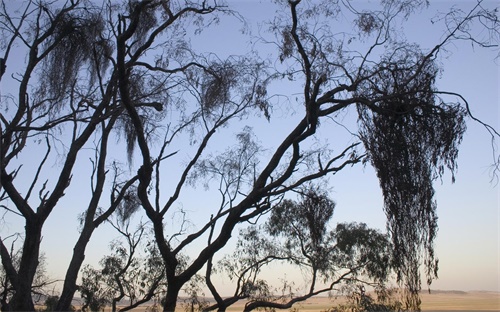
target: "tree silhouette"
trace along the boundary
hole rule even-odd
[[[340,223],[333,229],[328,228],[332,220],[335,204],[328,196],[315,188],[308,188],[301,192],[299,201],[285,200],[273,207],[268,220],[261,227],[253,226],[242,230],[235,253],[221,261],[220,266],[222,271],[235,281],[236,287],[234,295],[223,299],[210,279],[213,272],[207,270],[206,276],[216,303],[205,310],[223,310],[242,299],[246,299],[245,311],[265,308],[280,309],[289,309],[294,304],[318,295],[341,289],[347,285],[369,285],[384,288],[391,271],[391,248],[388,236],[369,228],[365,224],[349,223]],[[307,281],[305,291],[293,289],[290,281],[284,281],[282,294],[278,297],[275,291],[270,291],[273,287],[262,277],[269,273],[264,269],[276,263],[288,264],[291,270],[301,272]]]
[[[119,216],[117,222],[113,222],[113,226],[119,233],[122,239],[116,239],[110,243],[110,255],[105,255],[100,261],[100,268],[95,268],[89,265],[84,267],[81,284],[78,289],[86,305],[93,311],[92,305],[97,306],[99,310],[110,304],[112,311],[129,311],[153,299],[157,299],[163,290],[165,281],[162,261],[154,244],[150,241],[144,242],[145,233],[148,229],[146,224],[140,223],[135,231],[131,231],[129,219],[125,221]],[[121,301],[127,302],[126,306],[118,307]],[[144,248],[144,253],[139,251]]]
[[[105,1],[69,0],[63,3],[28,0],[17,4],[0,3],[1,50],[0,75],[2,86],[0,125],[0,206],[7,216],[22,219],[23,245],[18,268],[14,264],[14,256],[5,245],[6,236],[0,239],[0,257],[14,294],[9,302],[11,310],[34,310],[31,292],[38,265],[43,231],[48,218],[56,218],[66,193],[76,192],[85,199],[73,204],[82,207],[80,232],[66,273],[57,310],[69,310],[90,238],[115,213],[125,219],[132,213],[142,213],[151,222],[155,243],[163,264],[166,286],[163,310],[175,310],[181,290],[194,281],[227,244],[238,227],[248,222],[261,222],[267,213],[281,209],[287,194],[355,165],[371,162],[379,176],[393,249],[393,262],[400,282],[408,291],[406,304],[413,309],[419,309],[420,263],[425,265],[428,284],[434,279],[438,264],[432,248],[437,229],[433,182],[447,167],[453,173],[467,117],[482,123],[495,141],[499,135],[495,129],[472,116],[468,102],[457,93],[439,89],[435,83],[441,70],[438,57],[450,45],[464,40],[486,49],[498,48],[498,11],[479,1],[468,11],[452,9],[439,20],[444,28],[442,39],[430,50],[408,42],[398,30],[408,17],[425,7],[428,1],[384,0],[376,8],[359,10],[352,2],[291,0],[272,2],[276,12],[252,50],[229,56],[197,51],[190,42],[203,37],[203,30],[223,19],[243,20],[243,14],[231,9],[232,2],[179,0]],[[198,207],[181,208],[189,186],[218,189],[219,204],[201,201]],[[358,116],[358,128],[344,144],[330,122],[341,124],[347,112]],[[304,227],[317,221],[317,217],[304,212],[297,224]],[[276,111],[294,112],[285,130]],[[320,227],[311,232],[310,247],[319,242],[324,229]],[[257,130],[272,129],[273,144],[268,144]],[[274,87],[287,82],[289,94],[279,95]],[[188,220],[205,215],[205,219],[190,227]],[[488,36],[476,36],[472,26],[482,29]],[[183,217],[172,225],[166,222],[180,213]],[[272,128],[251,129],[262,121]],[[88,181],[87,192],[80,186],[82,181]],[[15,55],[25,56],[21,65]]]

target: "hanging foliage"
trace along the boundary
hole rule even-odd
[[[52,97],[57,100],[64,96],[75,81],[80,69],[85,65],[89,66],[90,79],[94,79],[108,67],[109,63],[109,58],[112,52],[112,44],[102,36],[105,29],[105,22],[100,14],[88,12],[83,13],[79,11],[79,15],[72,13],[63,14],[54,24],[54,30],[46,45],[47,50],[51,50],[44,62],[44,70],[41,78],[45,81],[46,89]]]
[[[211,64],[210,71],[203,76],[202,87],[202,103],[204,110],[208,113],[216,108],[225,104],[231,99],[231,88],[236,85],[237,82],[238,72],[234,65],[230,62],[225,63],[215,63]]]
[[[117,209],[117,215],[118,219],[122,226],[130,219],[135,212],[137,212],[140,207],[140,202],[137,196],[136,192],[137,192],[135,187],[131,187],[125,194],[119,205]]]
[[[438,261],[434,254],[433,244],[438,228],[433,182],[437,178],[442,177],[445,168],[451,170],[453,180],[458,150],[465,128],[465,110],[458,105],[444,103],[435,94],[434,84],[438,69],[432,61],[420,55],[415,56],[414,47],[410,47],[406,50],[401,50],[386,57],[379,67],[373,70],[372,78],[362,85],[360,96],[372,100],[368,105],[358,104],[360,128],[360,136],[368,152],[372,163],[376,170],[383,194],[385,210],[388,220],[388,227],[392,237],[394,249],[394,262],[398,279],[409,293],[406,297],[408,308],[419,309],[420,301],[418,294],[421,288],[420,275],[420,263],[425,265],[428,285],[437,277]]]

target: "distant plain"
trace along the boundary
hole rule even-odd
[[[441,291],[437,290],[430,293],[424,291],[421,295],[422,303],[422,311],[500,311],[500,292],[480,291],[462,292],[464,291]],[[345,302],[344,298],[331,299],[327,297],[317,297],[309,299],[305,302],[297,304],[292,307],[301,312],[319,312],[324,311],[340,303]],[[243,311],[245,302],[241,301],[227,309],[227,311]],[[185,311],[185,306],[178,305],[178,311]],[[146,311],[146,307],[141,307],[133,311]],[[110,311],[108,308],[106,311]]]
[[[431,293],[425,292],[421,293],[422,305],[422,311],[500,311],[500,292],[480,292],[444,291],[432,291]],[[326,297],[315,297],[303,303],[294,305],[294,308],[302,312],[317,312],[324,311],[342,301],[342,299],[333,300]],[[227,310],[229,311],[243,311],[243,302]]]

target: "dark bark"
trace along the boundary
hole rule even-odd
[[[213,258],[210,258],[207,263],[207,266],[205,280],[206,284],[215,300],[216,300],[216,306],[218,307],[218,311],[224,311],[226,310],[226,306],[224,301],[213,284],[211,279],[213,263]],[[210,233],[210,240],[213,233],[213,226],[212,229]]]
[[[73,250],[73,255],[66,273],[65,279],[62,292],[58,303],[55,311],[69,311],[74,295],[77,289],[76,281],[78,276],[79,271],[85,258],[85,253],[86,247],[89,241],[94,229],[93,228],[83,229],[83,230]]]
[[[13,264],[11,255],[5,246],[1,238],[0,240],[0,253],[2,262],[3,270],[5,270],[6,278],[3,287],[4,292],[2,296],[2,300],[6,302],[7,298],[7,289],[9,286],[9,281],[14,288],[18,287],[17,282],[18,281],[17,272]],[[1,304],[4,305],[4,303]]]
[[[351,273],[350,270],[349,272],[342,274],[337,280],[330,284],[330,286],[316,291],[311,291],[304,295],[292,298],[289,301],[281,303],[262,300],[258,300],[252,301],[247,303],[243,311],[248,312],[257,309],[265,309],[269,308],[274,309],[289,309],[296,303],[305,301],[308,299],[327,292],[333,290],[335,285],[342,281],[345,277]]]
[[[85,253],[86,247],[95,229],[111,215],[115,211],[118,204],[123,196],[123,191],[127,189],[135,180],[133,177],[123,188],[121,194],[116,201],[111,203],[109,209],[95,220],[94,220],[96,213],[106,180],[106,160],[109,135],[116,120],[116,115],[110,119],[107,126],[103,127],[103,131],[97,169],[96,186],[93,192],[92,198],[89,205],[81,234],[73,250],[73,255],[66,273],[63,289],[55,311],[69,311],[73,297],[77,287],[76,283],[79,271],[85,258]],[[109,86],[107,99],[109,99],[113,88]]]
[[[241,297],[236,296],[234,297],[227,298],[222,300],[222,303],[217,303],[206,308],[202,311],[211,311],[215,310],[220,311],[226,311],[228,307],[229,307],[234,304],[240,300],[246,299],[249,297],[245,296],[241,296]]]
[[[10,303],[11,311],[35,311],[35,310],[31,294],[32,294],[32,285],[39,261],[39,250],[41,238],[41,231],[43,222],[40,222],[36,216],[33,220],[27,220],[25,227],[25,238],[23,248],[23,252],[17,276],[17,287]]]
[[[175,281],[168,281],[168,286],[164,304],[163,309],[164,312],[174,312],[176,308],[179,292],[183,284],[178,281],[174,280]]]

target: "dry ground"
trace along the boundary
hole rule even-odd
[[[438,292],[429,293],[424,293],[421,295],[423,311],[500,311],[500,293],[496,292]],[[327,298],[314,298],[296,307],[302,312],[319,312],[325,310],[333,305],[331,301]]]
[[[422,301],[422,311],[500,311],[500,292],[472,292],[450,291],[434,291],[430,294],[426,293],[422,293],[421,297]],[[333,306],[336,302],[332,302],[329,298],[323,297],[317,297],[293,306],[302,312],[318,312],[323,311]],[[241,311],[245,302],[241,302],[227,309],[229,311]],[[134,311],[145,312],[146,307],[135,309]],[[180,306],[179,312],[184,311]]]
[[[427,293],[422,295],[422,308],[427,311],[436,310],[445,310],[449,311],[453,310],[472,311],[500,311],[500,293],[496,292],[468,292],[464,293],[456,292],[438,292],[429,294]]]

